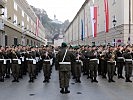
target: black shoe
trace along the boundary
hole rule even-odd
[[[97,83],[99,82],[95,79],[92,81]]]
[[[71,92],[67,89],[69,88],[65,88],[65,92],[66,94]]]
[[[16,82],[19,82],[19,80],[16,80]]]
[[[4,82],[4,79],[0,79],[0,82]]]
[[[129,79],[125,79],[127,80],[124,82],[128,82],[132,83],[133,82]]]
[[[15,78],[12,82],[16,82]]]
[[[60,91],[60,93],[64,94],[65,92],[63,87]]]
[[[31,78],[29,81],[30,82],[32,82]]]
[[[114,73],[115,76],[118,76],[116,75],[118,74]]]
[[[51,81],[47,80],[47,84],[48,83]]]
[[[48,80],[44,80],[43,83],[46,83],[47,81]]]
[[[119,76],[119,78],[124,79],[124,77],[123,76]]]
[[[109,78],[108,82],[111,83],[112,82]]]
[[[111,81],[111,82],[115,82],[112,78]]]

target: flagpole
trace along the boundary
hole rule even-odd
[[[131,39],[131,35],[130,37],[131,33],[131,0],[129,0],[129,32],[128,43],[130,46]]]

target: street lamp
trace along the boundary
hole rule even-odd
[[[117,21],[116,20],[115,15],[114,18],[112,22],[113,22],[114,29],[117,30],[115,29]],[[113,36],[113,44],[115,47],[115,42],[116,44],[114,37],[114,33]]]
[[[114,17],[114,18],[112,22],[113,22],[114,28],[115,28],[117,22],[115,16]]]

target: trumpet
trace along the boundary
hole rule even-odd
[[[115,56],[116,58],[114,50],[111,55],[110,61],[113,62],[115,61]]]

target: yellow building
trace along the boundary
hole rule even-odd
[[[125,44],[129,44],[127,43],[133,44],[133,0],[86,0],[70,24],[66,30],[64,34],[64,41],[72,45],[93,45],[91,44],[100,45],[110,44],[112,45]],[[92,7],[96,7],[96,19],[91,16],[95,13],[92,14],[92,10],[91,9]],[[95,37],[91,34],[95,32],[94,31],[98,34]],[[81,33],[84,33],[84,37],[80,36],[83,34]],[[108,31],[104,29],[106,28],[105,27],[109,29]],[[94,23],[96,24],[94,27]],[[129,9],[130,6],[130,10]],[[130,11],[130,13],[128,12]],[[108,22],[107,20],[108,18]],[[130,14],[130,17],[129,16]],[[129,20],[130,19],[130,22]]]
[[[45,44],[45,29],[42,25],[40,21],[38,19],[35,13],[26,0],[1,0],[0,3],[1,10],[0,11],[0,45],[5,46],[12,45],[16,45],[20,44],[25,45],[31,45],[33,46],[38,45]]]

